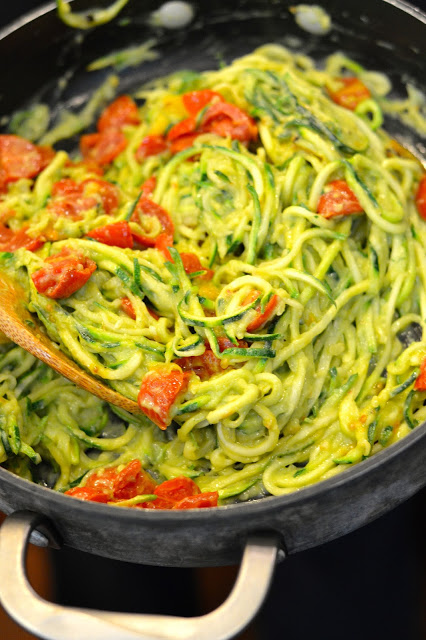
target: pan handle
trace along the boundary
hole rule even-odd
[[[97,640],[227,640],[234,637],[253,619],[265,599],[272,577],[279,550],[278,538],[274,533],[254,535],[248,539],[237,580],[227,600],[216,610],[204,616],[189,618],[143,614],[127,614],[60,606],[42,599],[31,587],[26,576],[25,565],[26,552],[31,532],[36,528],[47,536],[51,545],[58,547],[58,539],[51,526],[41,515],[26,511],[19,511],[7,517],[0,530],[0,601],[9,615],[30,632],[46,640],[75,640],[81,638]]]

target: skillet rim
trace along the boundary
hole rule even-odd
[[[249,509],[253,516],[274,511],[278,508],[292,507],[296,502],[300,505],[327,493],[339,488],[344,484],[349,484],[365,475],[371,475],[380,466],[384,466],[386,462],[391,462],[395,457],[402,456],[404,451],[413,447],[423,440],[426,450],[426,421],[397,443],[348,469],[330,478],[319,481],[314,484],[281,496],[266,496],[255,500],[213,507],[207,509],[175,510],[162,510],[158,512],[154,510],[125,507],[119,507],[123,520],[136,522],[136,518],[151,518],[166,523],[179,521],[186,523],[190,520],[195,519],[195,523],[207,518],[214,517],[222,518],[221,513],[227,518],[237,517],[240,512]],[[117,514],[117,510],[111,505],[86,501],[74,498],[16,475],[0,466],[0,482],[15,486],[19,484],[26,495],[34,490],[55,505],[57,500],[59,508],[66,505],[78,512],[87,511],[104,516]],[[426,474],[422,486],[426,486]]]

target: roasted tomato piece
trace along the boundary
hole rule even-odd
[[[153,494],[156,486],[148,474],[142,469],[141,462],[138,460],[131,460],[121,471],[117,473],[113,483],[113,494],[115,500],[124,500],[129,499],[138,495],[149,494]]]
[[[85,196],[99,196],[103,208],[106,214],[110,215],[118,207],[119,201],[119,191],[117,187],[109,182],[98,178],[88,178],[81,183]]]
[[[184,372],[178,367],[167,364],[158,365],[157,367],[144,375],[138,397],[138,403],[140,408],[159,428],[164,430],[169,426],[172,421],[173,415],[173,408],[181,396],[186,390],[189,382],[190,374]]]
[[[85,483],[85,486],[72,489],[65,493],[82,499],[100,502],[111,502],[130,499],[138,495],[149,494],[153,494],[156,485],[148,474],[142,469],[141,462],[135,459],[130,462],[120,470],[116,468],[107,468],[90,474]]]
[[[94,229],[87,234],[90,237],[102,243],[110,246],[114,246],[122,248],[133,248],[133,239],[131,230],[129,224],[125,221],[121,221]]]
[[[348,77],[339,79],[343,86],[336,91],[330,92],[330,96],[334,102],[341,106],[351,110],[355,110],[359,103],[371,97],[370,91],[368,89],[357,77]]]
[[[116,186],[106,181],[99,178],[89,178],[80,183],[78,183],[71,179],[66,178],[53,183],[51,192],[53,200],[49,203],[48,208],[52,210],[58,215],[65,215],[73,217],[78,217],[81,212],[94,207],[100,202],[106,214],[110,214],[117,208],[119,201],[119,193]],[[63,198],[63,200],[58,200],[55,198]]]
[[[52,184],[51,193],[52,197],[62,196],[71,195],[69,194],[76,195],[74,194],[82,195],[82,190],[80,184],[73,180],[68,178],[64,178]]]
[[[41,268],[32,274],[31,278],[38,292],[53,299],[67,298],[84,286],[97,267],[96,263],[82,254],[65,249],[48,258],[44,261],[46,266]]]
[[[145,181],[141,186],[141,190],[144,196],[149,197],[152,195],[155,189],[156,185],[156,176],[152,176],[146,180]]]
[[[44,239],[41,237],[33,238],[28,235],[26,229],[23,228],[18,231],[14,231],[0,223],[0,251],[13,252],[20,248],[25,248],[30,251],[35,251],[44,245]]]
[[[207,344],[204,353],[198,356],[193,356],[185,357],[174,360],[174,363],[178,365],[184,371],[192,372],[202,380],[208,380],[213,376],[224,371],[229,365],[215,355]],[[219,350],[222,352],[226,349],[235,347],[236,345],[226,337],[221,336],[217,338],[219,346]],[[238,344],[238,348],[248,348],[247,342],[239,339]]]
[[[197,279],[202,280],[211,280],[214,274],[214,273],[210,268],[203,267],[197,255],[192,253],[184,253],[180,253],[185,272],[188,274],[194,273],[200,271],[206,271],[203,275],[198,276]]]
[[[167,150],[168,146],[166,141],[164,137],[159,135],[151,135],[144,138],[136,151],[135,155],[138,162],[142,162],[146,158],[151,156],[158,155],[163,152]]]
[[[203,354],[197,356],[193,356],[176,359],[174,361],[183,371],[192,372],[204,381],[209,379],[213,376],[224,371],[224,369],[221,365],[221,361],[213,352],[210,348],[206,348]]]
[[[65,492],[65,494],[73,497],[88,501],[103,503],[107,503],[110,499],[107,493],[104,493],[103,491],[91,488],[84,486],[86,487],[76,487]]]
[[[50,146],[37,146],[36,148],[40,155],[41,161],[41,167],[40,169],[42,170],[48,166],[54,158],[56,154],[55,150]]]
[[[174,224],[168,212],[162,207],[143,194],[131,218],[131,221],[143,226],[143,216],[156,217],[160,223],[162,229],[161,233],[165,233],[169,237],[173,237],[174,231]],[[157,238],[159,234],[153,236],[145,234],[141,234],[137,232],[133,232],[134,240],[140,245],[144,247],[155,247]]]
[[[66,178],[53,183],[51,193],[52,199],[48,204],[47,209],[58,216],[70,217],[77,220],[83,212],[96,207],[98,201],[93,197],[85,197],[84,192],[83,185],[78,183],[71,179]]]
[[[246,113],[234,105],[224,102],[217,102],[209,107],[204,114],[201,123],[203,131],[207,131],[223,137],[229,137],[244,142],[248,142],[257,138],[258,134],[257,126],[254,120]]]
[[[194,134],[183,135],[173,141],[170,147],[170,151],[172,155],[174,155],[184,150],[193,146],[196,139],[200,134],[195,132]]]
[[[418,376],[414,384],[414,389],[417,390],[422,391],[426,391],[426,358],[424,358],[421,363],[420,367],[420,371]]]
[[[55,215],[77,219],[81,218],[82,213],[97,206],[96,199],[92,198],[85,198],[78,194],[66,196],[54,201],[49,202],[47,209],[55,214]]]
[[[169,250],[170,247],[173,247],[173,237],[166,233],[161,233],[156,239],[155,244],[155,248],[161,252],[167,261],[173,262],[173,260]]]
[[[117,469],[113,467],[109,467],[109,468],[98,470],[91,473],[85,479],[85,488],[93,489],[102,492],[108,496],[108,499],[112,499],[113,495],[113,488],[115,479],[117,475]]]
[[[258,329],[264,325],[273,315],[276,307],[279,301],[279,296],[275,293],[269,300],[266,304],[263,313],[261,311],[261,305],[256,306],[255,311],[258,313],[254,320],[251,321],[247,327],[247,332],[252,332]],[[244,301],[243,306],[248,304],[261,294],[257,291],[253,292],[253,297],[249,298],[250,294]]]
[[[170,128],[167,134],[167,140],[171,142],[181,137],[189,134],[193,134],[197,130],[197,126],[195,118],[191,117],[180,121]]]
[[[426,174],[422,176],[422,177],[419,183],[415,199],[418,212],[421,217],[426,220]]]
[[[125,125],[137,125],[140,121],[137,105],[131,97],[127,95],[120,96],[104,109],[98,121],[97,125],[98,131],[102,132],[111,128],[119,129]]]
[[[157,497],[157,499],[144,503],[136,505],[135,506],[140,508],[153,509],[158,510],[173,509],[175,502],[166,498],[161,497]]]
[[[123,133],[117,129],[106,129],[102,131],[103,132],[84,135],[80,138],[80,150],[85,160],[92,161],[99,165],[106,165],[111,163],[127,146],[127,140]]]
[[[182,510],[187,509],[216,507],[218,504],[218,491],[210,492],[201,493],[197,495],[185,497],[174,505],[173,509]]]
[[[5,183],[12,182],[24,178],[32,178],[39,174],[42,167],[42,155],[35,145],[21,137],[14,135],[0,135],[0,160],[1,180]]]
[[[363,209],[355,195],[344,180],[336,180],[326,185],[324,192],[319,199],[317,210],[324,218],[329,218],[363,212]]]
[[[121,308],[128,316],[134,320],[136,320],[136,314],[133,305],[131,301],[128,297],[125,297],[121,299]]]
[[[224,98],[218,93],[208,89],[192,91],[182,95],[183,103],[190,116],[196,116],[201,110],[214,101],[217,102],[223,102]]]
[[[158,496],[166,498],[174,502],[178,502],[184,498],[200,494],[200,489],[192,479],[183,476],[168,480],[157,486],[154,492]]]

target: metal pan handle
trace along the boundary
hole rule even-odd
[[[228,640],[240,632],[254,617],[265,599],[272,577],[279,549],[278,539],[274,534],[256,535],[248,539],[237,580],[227,600],[216,610],[204,616],[188,618],[170,616],[127,614],[60,606],[42,599],[31,587],[26,576],[25,561],[28,542],[32,532],[36,528],[47,536],[51,545],[58,547],[58,540],[52,529],[42,516],[28,511],[19,511],[8,517],[0,529],[0,601],[7,612],[23,627],[35,635],[48,640],[78,640],[85,638],[96,640]]]

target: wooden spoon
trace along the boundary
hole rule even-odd
[[[56,371],[77,385],[101,399],[133,414],[141,414],[138,404],[113,390],[83,370],[63,353],[59,349],[42,330],[37,317],[29,313],[26,307],[27,295],[24,289],[0,271],[0,330],[11,340],[36,357],[44,362]]]

